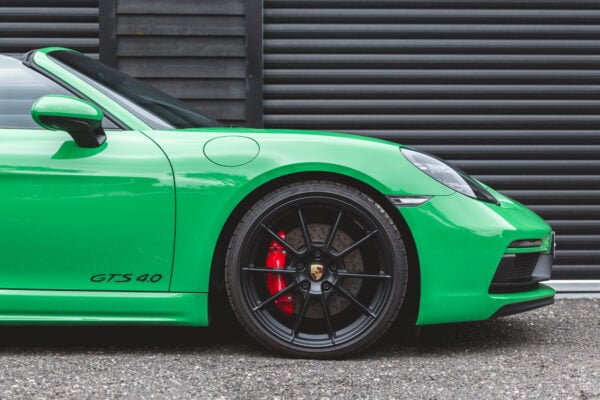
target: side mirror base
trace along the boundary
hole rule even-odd
[[[52,126],[60,126],[62,130],[67,131],[77,145],[83,148],[95,148],[101,146],[106,140],[106,135],[101,126],[93,130],[86,121],[75,119],[65,119],[64,117],[41,116],[40,119],[45,125]]]
[[[101,146],[106,140],[106,135],[102,127],[103,112],[91,103],[71,96],[57,95],[48,95],[40,98],[33,104],[31,113],[33,118],[41,127],[51,130],[61,130],[69,133],[77,145],[83,148],[95,148]]]

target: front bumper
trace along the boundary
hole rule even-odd
[[[539,254],[552,254],[551,227],[530,210],[518,203],[499,194],[500,205],[485,203],[456,193],[448,196],[436,196],[426,203],[416,207],[399,207],[398,209],[406,221],[413,236],[418,254],[421,276],[420,307],[417,321],[418,325],[483,320],[490,318],[502,309],[510,309],[512,305],[520,303],[540,304],[553,298],[555,290],[536,282],[505,293],[496,293],[491,286],[502,259],[508,254],[535,252]],[[537,248],[525,249],[508,249],[512,241],[542,238],[542,245]],[[519,310],[514,305],[512,310]]]

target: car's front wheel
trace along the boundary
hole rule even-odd
[[[240,322],[253,337],[268,348],[294,357],[332,358],[339,357],[364,349],[378,339],[392,323],[402,304],[407,284],[407,259],[401,236],[390,217],[383,208],[367,195],[351,187],[331,182],[311,181],[289,185],[266,195],[248,211],[237,226],[228,250],[225,273],[226,286],[232,307]]]

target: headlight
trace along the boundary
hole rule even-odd
[[[498,202],[481,184],[471,177],[459,170],[450,166],[441,160],[431,155],[406,148],[401,149],[403,154],[410,162],[427,175],[446,186],[462,194],[470,197],[497,204]]]

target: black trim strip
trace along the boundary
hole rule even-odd
[[[491,316],[490,319],[511,315],[528,311],[538,308],[550,305],[554,303],[554,296],[550,297],[528,301],[510,304],[506,305],[502,307]]]

